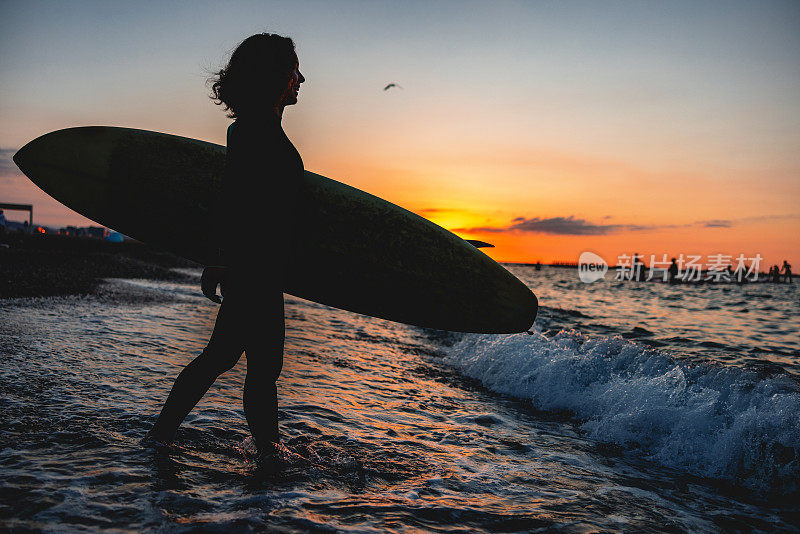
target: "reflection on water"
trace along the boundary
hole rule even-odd
[[[428,331],[347,313],[287,296],[287,356],[279,384],[281,428],[286,446],[279,465],[256,466],[251,460],[240,398],[247,361],[221,377],[185,422],[171,451],[156,451],[139,445],[180,369],[200,351],[212,327],[216,306],[204,300],[194,286],[148,281],[119,281],[108,284],[98,296],[6,301],[0,311],[0,406],[2,417],[0,524],[7,528],[36,529],[137,530],[155,528],[237,531],[256,529],[372,531],[526,531],[557,526],[571,530],[699,531],[790,528],[799,515],[786,474],[798,475],[798,427],[789,425],[782,447],[761,455],[783,469],[758,487],[748,483],[748,472],[709,477],[642,453],[652,412],[640,421],[638,441],[616,440],[614,432],[593,432],[577,404],[591,391],[542,375],[552,364],[523,367],[546,357],[563,370],[604,360],[643,363],[636,356],[655,346],[663,362],[673,357],[703,369],[709,359],[741,381],[738,367],[757,367],[753,387],[798,373],[797,298],[786,286],[680,287],[651,284],[581,284],[570,270],[513,268],[538,294],[543,307],[535,336],[490,336],[505,340],[499,349],[486,337]],[[567,397],[561,405],[497,385],[519,384],[519,369],[525,369],[539,387]],[[584,346],[583,333],[591,342],[618,346],[616,355],[599,355]],[[561,375],[590,384],[609,378],[587,365],[585,374]],[[598,419],[607,428],[631,428],[621,410],[615,419]],[[617,372],[642,382],[633,366]],[[718,418],[737,419],[738,404]],[[783,393],[797,403],[797,392],[788,384]],[[509,371],[500,364],[514,357],[520,362]]]
[[[604,280],[588,284],[579,281],[576,269],[546,269],[538,273],[530,267],[513,265],[508,268],[534,289],[541,302],[548,306],[537,320],[537,326],[547,328],[575,328],[585,333],[622,336],[652,347],[667,347],[673,354],[763,368],[781,368],[800,377],[800,316],[797,312],[800,305],[800,292],[795,284],[758,283],[741,285],[732,284],[672,285],[663,283]]]

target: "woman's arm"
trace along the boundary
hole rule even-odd
[[[216,303],[221,303],[222,299],[217,294],[217,286],[220,286],[220,293],[224,298],[224,282],[227,270],[227,268],[223,266],[208,266],[204,268],[201,279],[201,289],[204,296]]]

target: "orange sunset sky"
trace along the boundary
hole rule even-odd
[[[302,155],[307,169],[345,182],[410,209],[463,236],[496,244],[488,253],[500,261],[576,261],[581,251],[594,251],[613,264],[619,254],[761,254],[770,265],[787,259],[800,269],[800,5],[796,2],[393,2],[193,2],[189,3],[25,2],[4,1],[0,11],[0,202],[34,202],[36,223],[52,226],[89,222],[44,196],[18,172],[9,157],[24,143],[49,131],[72,126],[100,124],[148,129],[223,143],[229,119],[207,97],[206,79],[243,37],[264,30],[293,36],[305,78],[297,106],[285,111],[284,128]],[[22,213],[7,212],[8,219],[22,220]],[[382,91],[392,81],[403,88]]]

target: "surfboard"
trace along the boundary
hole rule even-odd
[[[283,291],[301,298],[367,315],[433,329],[481,333],[510,333],[528,331],[537,315],[538,303],[532,291],[501,265],[463,239],[417,214],[346,184],[306,171],[299,188],[299,201],[294,226],[294,250],[277,252],[287,274]],[[211,207],[220,194],[225,166],[225,146],[164,133],[117,127],[91,126],[53,131],[32,141],[15,153],[14,160],[23,173],[49,195],[75,211],[108,228],[206,265],[216,262],[210,255]],[[259,236],[256,229],[245,230],[254,233],[254,259],[263,255],[268,236]]]

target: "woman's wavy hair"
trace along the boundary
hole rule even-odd
[[[296,64],[297,60],[294,43],[291,38],[269,33],[259,33],[246,38],[233,52],[227,65],[210,78],[211,88],[211,97],[217,105],[223,105],[228,117],[236,119],[244,115],[273,107],[279,103],[288,86],[289,74]]]

